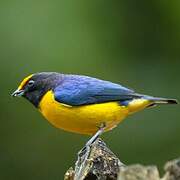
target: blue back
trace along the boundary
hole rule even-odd
[[[138,95],[134,93],[134,91],[117,84],[109,82],[110,81],[105,81],[94,78],[88,77],[89,76],[69,75],[64,75],[63,79],[59,85],[57,83],[57,85],[54,89],[55,100],[59,102],[73,106],[85,105],[92,104],[107,102],[116,101],[121,101],[123,102],[127,100],[130,100]]]

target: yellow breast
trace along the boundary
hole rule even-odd
[[[80,106],[71,106],[57,102],[54,98],[53,92],[52,91],[48,91],[43,97],[39,105],[39,109],[40,111],[48,121],[56,127],[58,128],[65,129],[63,130],[74,132],[82,134],[93,134],[98,130],[98,126],[105,122],[107,127],[105,131],[112,129],[127,116],[129,112],[128,108],[124,106],[120,106],[118,102],[112,102],[96,104]]]

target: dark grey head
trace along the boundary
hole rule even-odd
[[[38,73],[27,76],[20,84],[17,90],[13,93],[12,92],[12,96],[20,96],[24,97],[37,107],[38,107],[40,101],[43,96],[47,91],[52,90],[55,88],[56,84],[61,82],[62,80],[63,75],[58,73],[52,72],[40,72],[42,73]]]

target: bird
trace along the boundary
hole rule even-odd
[[[101,134],[114,128],[128,116],[143,109],[161,104],[177,104],[178,102],[176,99],[162,98],[137,93],[133,90],[112,82],[99,79],[83,75],[65,74],[54,72],[39,72],[26,76],[18,87],[17,90],[12,93],[12,96],[17,97],[22,96],[34,105],[51,124],[58,128],[71,132],[82,134],[90,135],[92,136],[87,145],[92,144]]]

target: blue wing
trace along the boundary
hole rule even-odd
[[[100,80],[98,79],[85,76],[70,75],[66,75],[60,85],[55,88],[54,91],[55,100],[61,103],[67,104],[73,106],[85,105],[92,104],[107,102],[116,101],[123,101],[130,100],[136,96],[136,95],[133,90],[131,90],[120,85],[106,81]]]

